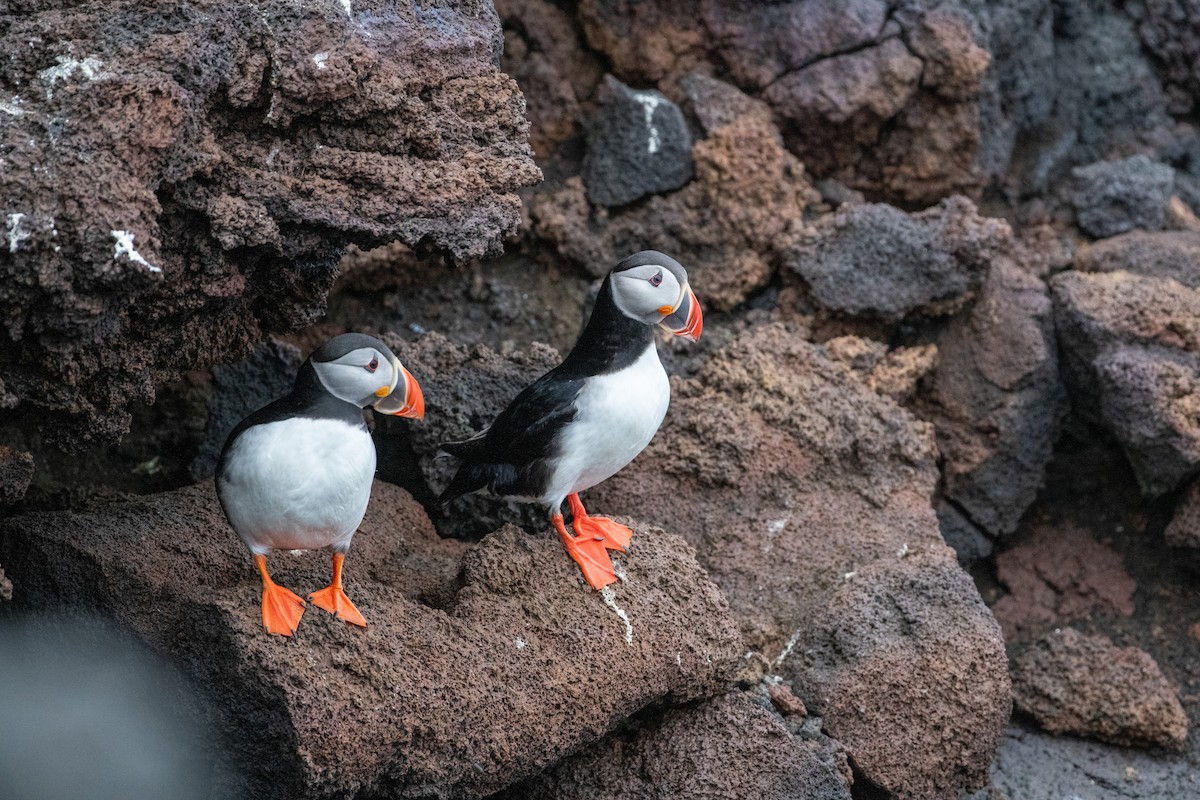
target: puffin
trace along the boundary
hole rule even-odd
[[[342,567],[352,539],[367,510],[376,466],[376,451],[362,412],[368,406],[380,413],[418,419],[424,415],[424,399],[418,383],[383,342],[368,335],[347,332],[323,344],[301,365],[291,392],[245,418],[230,433],[219,458],[215,479],[219,502],[231,526],[250,551],[262,580],[262,623],[268,633],[293,637],[306,607],[304,599],[272,581],[265,561],[270,550],[306,550],[326,548],[332,549],[332,580],[330,586],[307,596],[312,603],[350,624],[366,627],[366,621],[343,590]]]
[[[467,440],[443,443],[442,449],[463,462],[439,498],[440,503],[480,490],[542,504],[566,550],[593,589],[601,589],[617,580],[608,551],[625,551],[631,541],[631,529],[605,517],[588,515],[579,495],[625,468],[650,442],[664,419],[670,399],[670,385],[656,348],[655,333],[657,327],[695,343],[702,333],[702,314],[683,265],[663,253],[647,249],[620,261],[605,277],[586,326],[564,361],[521,391],[489,427]],[[561,510],[564,500],[570,504],[573,534],[567,530]]]

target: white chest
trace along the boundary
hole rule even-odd
[[[550,486],[543,497],[548,505],[560,502],[567,494],[582,491],[603,481],[631,462],[650,442],[665,416],[670,401],[670,384],[655,347],[652,343],[638,360],[623,370],[589,379],[576,400],[577,415],[562,433],[561,454],[552,464]]]
[[[255,426],[242,433],[231,447],[217,488],[231,525],[255,554],[272,549],[314,549],[329,546],[345,549],[360,523],[368,505],[376,463],[375,448],[366,430],[337,420],[294,418]]]

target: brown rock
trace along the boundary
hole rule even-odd
[[[800,276],[823,307],[852,314],[869,315],[893,321],[913,312],[942,313],[960,306],[980,284],[991,262],[1004,250],[1011,247],[1011,232],[1004,221],[978,216],[974,205],[964,197],[951,198],[932,209],[911,215],[885,204],[850,205],[809,225],[797,227],[787,246],[786,263],[790,273]]]
[[[442,8],[434,25],[417,5],[361,0],[351,6],[283,1],[260,8],[244,4],[175,4],[147,14],[142,6],[108,2],[66,7],[59,3],[33,3],[0,15],[0,49],[12,55],[0,69],[7,87],[0,193],[4,198],[5,260],[0,261],[0,378],[8,395],[22,401],[15,413],[66,446],[119,438],[129,426],[128,403],[153,400],[155,387],[190,369],[241,358],[267,332],[306,325],[323,310],[339,252],[350,239],[367,246],[399,239],[461,259],[496,253],[520,219],[517,189],[541,178],[525,142],[524,103],[515,83],[494,64],[502,39],[491,3],[459,0]]]
[[[1188,721],[1174,689],[1150,655],[1135,647],[1119,648],[1105,636],[1087,636],[1070,627],[1046,635],[1016,657],[1013,668],[1013,693],[1015,705],[1050,733],[1069,733],[1127,746],[1159,746],[1182,751],[1187,743]]]
[[[0,530],[0,558],[22,567],[22,601],[37,605],[59,602],[96,606],[184,669],[211,697],[227,745],[249,778],[242,796],[295,798],[349,795],[372,786],[391,792],[478,798],[542,770],[650,703],[696,699],[720,691],[742,651],[727,604],[697,565],[690,547],[676,537],[635,524],[637,545],[622,561],[626,579],[605,596],[589,590],[553,536],[503,528],[472,549],[437,537],[420,507],[402,489],[376,483],[373,500],[347,561],[347,590],[370,623],[366,629],[354,628],[310,607],[293,642],[263,634],[258,619],[259,586],[248,556],[221,516],[212,488],[200,486],[112,505],[88,514],[67,513],[10,518]],[[276,581],[302,593],[322,587],[329,577],[326,557],[277,554],[270,561]]]
[[[937,479],[931,428],[865,386],[851,371],[779,324],[754,327],[712,357],[692,378],[672,381],[673,402],[662,429],[641,459],[591,492],[599,508],[638,512],[643,518],[668,521],[696,544],[699,559],[728,597],[749,645],[767,655],[782,676],[792,679],[810,712],[823,716],[827,731],[846,745],[859,771],[891,792],[912,796],[956,796],[960,787],[980,785],[1009,711],[1006,665],[999,630],[971,583],[941,540],[929,501]],[[841,648],[826,645],[846,630]],[[822,652],[820,664],[809,659],[814,647]],[[910,704],[921,706],[922,714],[914,720]],[[894,658],[909,666],[894,671]]]
[[[31,453],[15,449],[5,445],[0,445],[0,508],[13,505],[23,498],[32,480],[34,473],[34,460]]]
[[[1074,268],[1083,272],[1109,272],[1124,271],[1148,277],[1174,280],[1193,289],[1200,289],[1200,232],[1182,231],[1133,231],[1081,246],[1075,253]]]
[[[1188,488],[1178,502],[1171,520],[1165,531],[1165,539],[1170,546],[1200,549],[1200,480],[1196,480]]]
[[[998,555],[996,561],[997,576],[1010,592],[993,604],[993,611],[1008,638],[1012,639],[1026,631],[1086,617],[1096,610],[1127,617],[1133,615],[1136,584],[1126,571],[1119,554],[1073,526],[1058,528],[1047,525],[1037,525],[1029,539]]]
[[[567,759],[531,781],[511,788],[499,797],[509,800],[571,799],[622,800],[651,797],[723,800],[730,798],[762,798],[766,800],[850,800],[850,791],[842,771],[848,772],[844,753],[818,734],[810,739],[792,733],[782,719],[744,693],[739,692],[712,699],[692,708],[671,710],[627,738],[616,736]]]
[[[790,221],[800,218],[807,203],[817,198],[805,178],[803,166],[780,145],[777,130],[750,117],[720,128],[692,146],[696,177],[681,190],[665,196],[654,196],[632,210],[611,213],[588,206],[583,185],[578,178],[568,179],[561,188],[538,195],[531,210],[535,234],[552,244],[563,256],[579,264],[596,277],[606,274],[620,259],[649,245],[672,255],[687,268],[690,280],[704,308],[731,309],[770,281],[779,257],[780,240]]]
[[[12,600],[13,594],[13,585],[10,579],[5,576],[2,565],[0,568],[0,600],[7,601]]]
[[[673,84],[704,61],[711,39],[700,18],[700,0],[681,0],[641,2],[632,5],[616,0],[581,0],[578,7],[578,15],[590,46],[610,58],[615,75],[632,85]]]
[[[767,683],[767,694],[774,708],[783,716],[807,716],[807,709],[802,700],[794,694],[788,685],[781,683]]]
[[[1109,429],[1122,445],[1145,495],[1156,496],[1176,488],[1200,470],[1200,292],[1169,278],[1144,277],[1125,272],[1084,273],[1072,270],[1057,275],[1052,282],[1058,337],[1063,355],[1063,375],[1081,414]]]
[[[1005,256],[993,260],[979,298],[969,314],[958,316],[939,339],[939,364],[930,392],[931,406],[924,415],[935,423],[939,449],[945,460],[943,468],[945,494],[976,524],[995,537],[1011,534],[1038,492],[1067,407],[1066,394],[1059,376],[1052,306],[1046,286]]]

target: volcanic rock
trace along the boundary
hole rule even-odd
[[[531,210],[535,234],[596,277],[604,275],[625,256],[651,246],[677,258],[688,270],[689,278],[704,307],[727,310],[744,301],[752,292],[768,284],[778,263],[781,241],[790,221],[800,219],[807,204],[818,199],[806,180],[803,166],[781,146],[777,129],[759,118],[746,117],[720,127],[692,146],[696,177],[682,189],[666,196],[653,196],[633,210],[613,212],[589,206],[583,183],[577,178],[568,178],[560,188],[537,195]]]
[[[606,76],[597,94],[595,107],[586,124],[587,150],[582,169],[582,178],[587,188],[587,198],[594,204],[606,206],[625,205],[648,195],[678,189],[692,178],[691,136],[681,110],[658,91],[650,90],[634,90],[610,76]]]
[[[1200,479],[1192,483],[1179,500],[1171,520],[1165,531],[1165,539],[1170,546],[1200,549]]]
[[[1146,277],[1172,279],[1190,288],[1200,290],[1200,232],[1182,231],[1162,231],[1158,232],[1130,231],[1130,232],[1084,245],[1077,250],[1074,259],[1074,268],[1083,272],[1113,272],[1122,270]]]
[[[0,381],[20,403],[15,413],[67,447],[117,439],[129,428],[128,403],[153,400],[154,387],[187,370],[244,357],[265,332],[302,326],[321,312],[340,251],[350,240],[366,246],[398,239],[462,259],[498,253],[503,239],[519,222],[518,189],[540,179],[525,141],[524,102],[514,82],[495,67],[502,37],[491,3],[457,0],[434,13],[415,5],[359,0],[352,4],[283,2],[263,6],[233,3],[144,5],[33,3],[0,17],[0,49],[11,55],[0,69],[6,87],[0,180],[5,241],[0,269]]]
[[[1173,192],[1174,172],[1170,166],[1152,161],[1141,154],[1121,161],[1097,163],[1072,171],[1078,185],[1073,200],[1079,225],[1085,232],[1097,238],[1108,237],[1134,229],[1157,230],[1163,227],[1168,202]]]
[[[1200,470],[1200,292],[1170,279],[1143,277],[1122,271],[1102,273],[1067,271],[1053,278],[1052,285],[1058,335],[1063,357],[1063,374],[1080,414],[1108,428],[1122,445],[1145,495],[1156,496],[1176,488]]]
[[[993,604],[993,611],[1008,638],[1015,638],[1024,632],[1089,616],[1096,610],[1126,617],[1133,615],[1136,585],[1126,570],[1118,553],[1074,526],[1057,528],[1046,525],[1035,526],[1030,538],[999,554],[996,559],[997,576],[1009,592]]]
[[[911,215],[889,205],[873,204],[845,207],[797,230],[786,253],[786,267],[803,278],[818,301],[827,308],[849,313],[873,315],[895,321],[914,311],[929,313],[952,310],[979,286],[993,259],[1012,244],[1010,230],[1004,221],[980,217],[971,201],[957,196],[921,213]]]
[[[691,548],[677,537],[634,523],[636,546],[621,562],[626,579],[602,594],[590,591],[552,533],[530,536],[506,526],[469,551],[460,543],[439,539],[421,508],[403,490],[377,482],[372,503],[347,560],[347,590],[369,622],[367,629],[351,627],[316,608],[307,609],[295,642],[264,634],[259,621],[260,588],[247,553],[222,518],[213,489],[207,484],[83,512],[9,518],[0,529],[0,558],[20,568],[23,603],[92,605],[182,667],[211,697],[223,741],[249,779],[237,796],[304,798],[352,795],[365,789],[392,797],[481,797],[540,771],[650,703],[691,701],[721,691],[743,650],[727,605],[695,561]],[[314,552],[297,558],[279,552],[268,561],[276,582],[303,593],[319,588],[329,580],[328,560]],[[598,675],[620,675],[619,682],[588,679]]]
[[[978,300],[969,313],[956,317],[938,341],[939,362],[930,393],[931,407],[925,417],[934,422],[943,459],[944,493],[977,525],[993,536],[1005,536],[1015,531],[1022,515],[1035,498],[1067,408],[1066,393],[1059,376],[1052,306],[1046,285],[1017,266],[1009,257],[994,259]]]
[[[954,549],[961,565],[968,565],[990,556],[994,549],[993,542],[969,519],[950,503],[943,500],[937,507],[937,513],[940,531],[945,542]]]
[[[729,599],[748,645],[764,654],[780,674],[793,680],[808,709],[823,718],[824,730],[844,745],[862,776],[898,795],[952,797],[962,788],[980,785],[1009,712],[1008,676],[999,628],[939,535],[930,499],[938,478],[932,429],[863,384],[852,371],[780,324],[755,326],[709,359],[693,377],[672,380],[673,401],[662,429],[639,460],[588,493],[598,507],[668,522],[694,542],[700,560]]]
[[[15,449],[5,445],[0,445],[0,508],[10,506],[20,501],[24,496],[32,480],[34,473],[34,460],[31,453]]]
[[[545,773],[500,795],[503,800],[628,800],[651,797],[723,800],[727,798],[762,798],[766,800],[849,800],[851,794],[841,771],[846,771],[844,751],[829,752],[829,740],[806,739],[793,733],[783,719],[742,691],[712,699],[691,708],[670,710],[629,737],[613,736],[559,763]]]
[[[1127,746],[1160,746],[1181,751],[1186,744],[1188,721],[1175,691],[1150,655],[1135,647],[1119,648],[1105,636],[1087,636],[1070,627],[1047,634],[1016,657],[1013,668],[1013,694],[1016,707],[1032,717],[1050,733],[1069,733]]]

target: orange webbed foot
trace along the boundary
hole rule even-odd
[[[602,540],[591,536],[572,536],[567,531],[561,515],[554,515],[552,521],[569,555],[579,566],[584,577],[593,588],[599,590],[617,580],[606,548]]]
[[[600,539],[606,549],[624,552],[630,545],[632,534],[631,529],[606,517],[600,516],[589,516],[577,494],[570,494],[568,498],[573,517],[572,526],[578,536],[582,538]]]
[[[345,593],[342,586],[342,572],[344,560],[344,553],[335,553],[332,558],[333,564],[333,577],[330,587],[309,594],[309,600],[316,606],[332,613],[338,618],[348,623],[363,627],[367,627],[365,619]]]
[[[294,636],[305,609],[305,603],[302,598],[285,588],[272,583],[268,586],[264,586],[262,601],[262,622],[268,633],[290,637]]]

